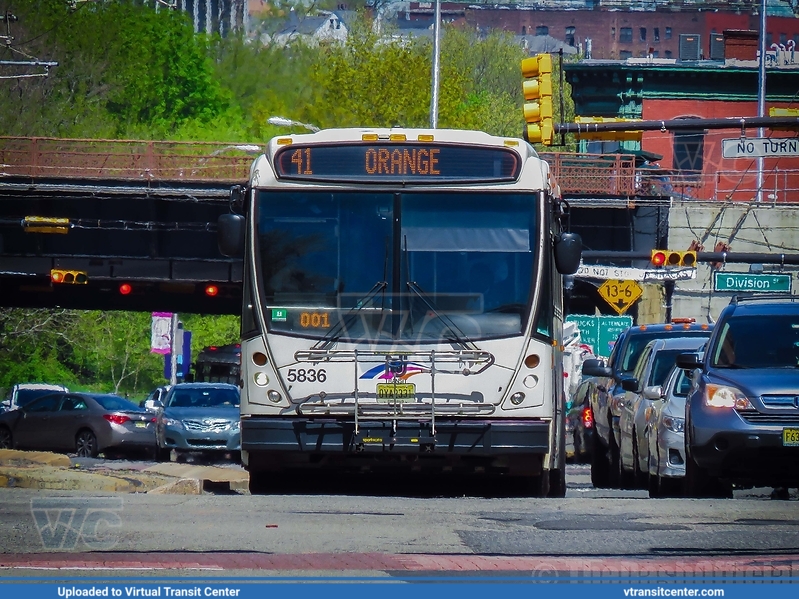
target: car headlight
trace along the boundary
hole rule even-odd
[[[754,407],[744,393],[738,389],[730,386],[713,384],[707,384],[705,390],[704,398],[706,406],[717,408],[732,408],[736,410],[753,410]]]
[[[182,422],[180,420],[174,419],[164,416],[162,416],[161,423],[165,426],[176,428],[183,428]]]
[[[664,416],[662,420],[663,425],[669,430],[673,432],[680,433],[684,432],[684,426],[685,422],[684,418],[675,417],[669,416]]]

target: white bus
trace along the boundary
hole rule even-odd
[[[523,495],[565,495],[564,406],[562,375],[562,275],[577,271],[581,252],[579,236],[561,232],[562,207],[547,165],[525,141],[470,131],[434,129],[331,129],[316,133],[275,137],[253,165],[248,186],[231,189],[232,213],[219,219],[220,250],[227,255],[244,252],[241,425],[243,463],[249,472],[251,492],[268,492],[279,476],[305,469],[353,469],[361,472],[388,466],[502,477]]]

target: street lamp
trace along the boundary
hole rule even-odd
[[[267,119],[267,122],[272,125],[289,127],[292,126],[300,126],[313,132],[319,132],[320,130],[317,126],[296,121],[284,117],[274,116]]]

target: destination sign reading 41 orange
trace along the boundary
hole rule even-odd
[[[513,150],[501,147],[481,147],[425,143],[360,143],[356,144],[321,145],[288,145],[277,151],[274,161],[275,170],[279,179],[295,179],[319,181],[365,183],[408,182],[414,181],[431,183],[486,182],[514,181],[519,175],[521,164],[520,156]]]

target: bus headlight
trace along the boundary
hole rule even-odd
[[[511,403],[515,405],[519,405],[524,401],[525,395],[523,392],[517,392],[512,395],[511,395],[510,399]]]
[[[253,378],[255,384],[262,387],[266,386],[269,382],[269,378],[266,373],[262,372],[256,372]]]
[[[536,387],[540,379],[535,375],[527,375],[523,380],[523,385],[529,389],[532,389]]]
[[[275,403],[279,403],[282,399],[281,395],[278,391],[274,390],[271,390],[267,392],[267,397],[271,402]]]

